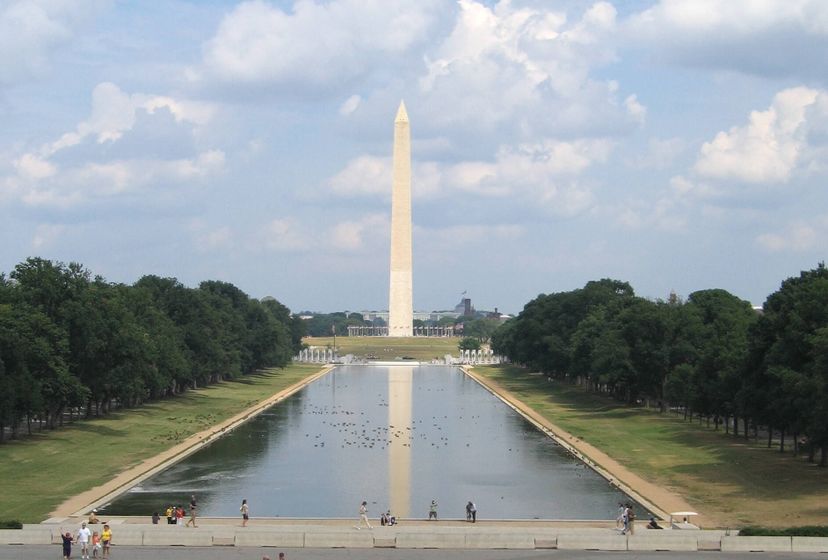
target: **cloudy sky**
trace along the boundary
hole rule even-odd
[[[404,98],[413,130],[414,300],[417,310],[451,309],[465,290],[477,308],[517,312],[537,294],[570,290],[604,276],[629,281],[640,295],[653,298],[721,287],[758,305],[786,278],[825,260],[828,249],[828,3],[823,0],[667,0],[561,1],[387,0],[208,1],[0,0],[0,271],[7,272],[30,255],[80,263],[110,281],[132,283],[145,273],[175,277],[191,287],[208,278],[232,282],[254,297],[273,296],[295,310],[383,309],[387,308],[392,132],[397,105]]]

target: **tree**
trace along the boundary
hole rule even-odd
[[[471,337],[465,337],[458,343],[458,347],[460,351],[464,351],[468,350],[473,351],[479,350],[481,346],[480,342],[477,338]]]
[[[477,318],[464,322],[464,335],[470,337],[474,337],[483,342],[489,341],[494,333],[500,325],[500,321],[497,319],[483,318]]]
[[[754,330],[748,361],[749,370],[741,389],[743,402],[747,401],[745,395],[753,396],[757,392],[762,406],[753,406],[751,410],[758,420],[781,428],[783,434],[786,429],[794,430],[795,435],[801,430],[807,436],[813,457],[813,449],[821,450],[820,466],[825,466],[828,461],[828,431],[826,427],[825,353],[827,346],[825,330],[828,326],[828,270],[822,262],[816,269],[801,272],[800,276],[785,280],[779,290],[769,296]]]

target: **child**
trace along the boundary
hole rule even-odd
[[[71,532],[67,531],[65,534],[61,534],[62,539],[63,543],[63,556],[64,560],[69,560],[71,556],[71,546],[73,542],[73,538]]]
[[[102,557],[105,559],[109,558],[112,535],[109,524],[104,524],[102,533],[101,537],[102,547]]]
[[[101,549],[100,534],[96,531],[94,531],[92,537],[92,558],[98,558],[98,553]]]

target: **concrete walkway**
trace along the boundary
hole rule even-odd
[[[276,549],[357,549],[524,550],[676,551],[681,552],[713,551],[730,552],[828,552],[828,538],[784,537],[739,537],[722,530],[647,530],[640,524],[634,535],[621,535],[609,521],[597,527],[596,522],[502,521],[483,521],[473,524],[457,521],[411,521],[392,527],[378,527],[358,530],[353,527],[355,520],[260,520],[245,528],[240,527],[238,520],[206,519],[201,521],[198,528],[147,524],[143,518],[113,518],[108,521],[112,528],[113,544],[118,548],[156,546],[271,548]],[[80,519],[64,518],[37,525],[27,525],[21,530],[0,530],[0,545],[46,545],[59,543],[61,531],[77,532]]]
[[[486,560],[610,560],[620,554],[643,560],[700,560],[699,554],[692,552],[670,552],[614,553],[590,551],[569,551],[547,550],[530,551],[486,550],[414,550],[392,549],[321,549],[233,548],[221,547],[205,548],[165,547],[150,546],[146,547],[115,547],[112,552],[112,560],[261,560],[265,554],[272,560],[277,560],[279,552],[284,552],[287,560]],[[60,557],[60,545],[0,546],[0,560],[54,560]],[[824,560],[825,554],[811,553],[715,553],[718,560],[758,560],[782,560],[786,559],[807,560]],[[73,548],[73,559],[79,559],[78,548]]]

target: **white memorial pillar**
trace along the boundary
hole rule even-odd
[[[401,102],[394,123],[393,167],[392,178],[391,242],[388,335],[394,337],[413,337],[412,238],[411,194],[410,127],[405,105]]]

